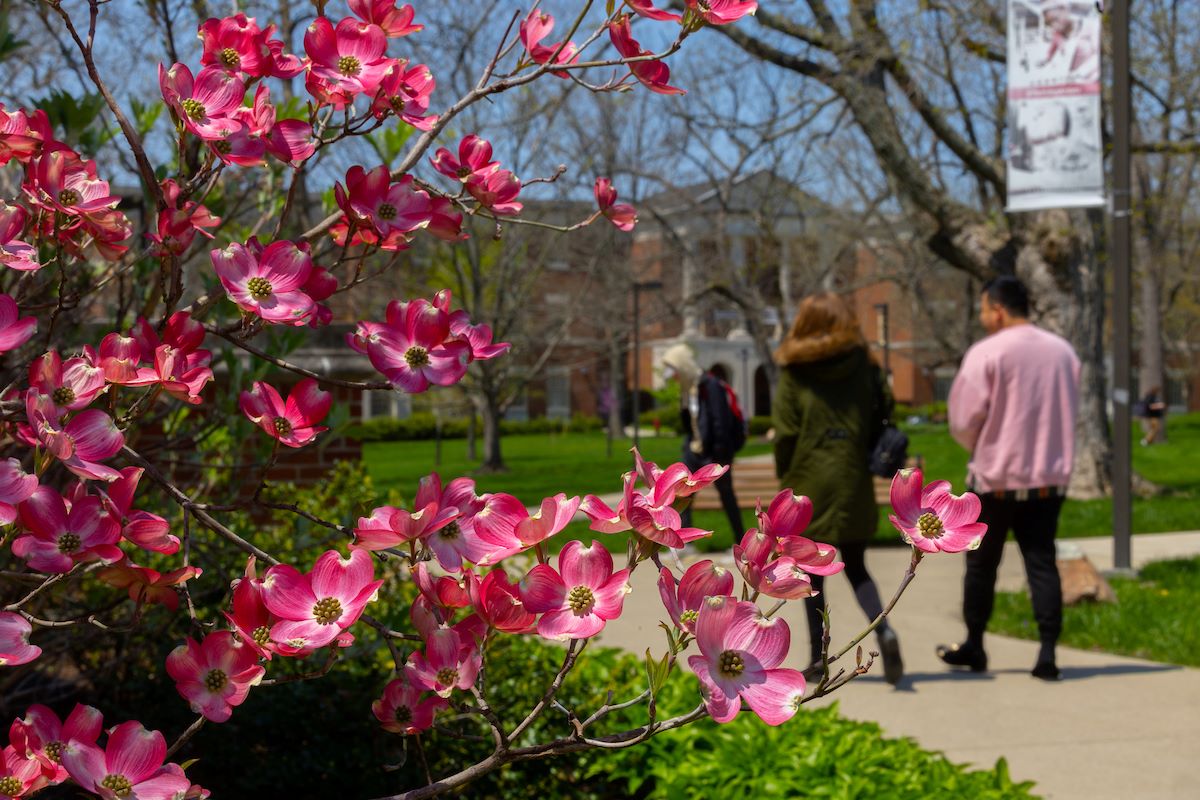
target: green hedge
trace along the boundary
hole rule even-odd
[[[382,417],[366,420],[350,427],[347,431],[348,436],[367,442],[425,440],[437,438],[437,421],[433,414],[418,412],[405,419]],[[501,421],[501,433],[505,435],[588,431],[602,429],[603,421],[596,417],[576,414],[570,420],[554,419],[544,417],[521,421]],[[468,418],[455,417],[443,419],[441,425],[441,438],[446,439],[461,439],[467,436]],[[477,419],[477,432],[482,435],[482,423]]]

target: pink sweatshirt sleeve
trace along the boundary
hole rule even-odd
[[[987,417],[992,390],[990,371],[984,359],[973,349],[966,354],[953,382],[948,401],[949,428],[954,439],[969,452],[973,451],[982,427]]]

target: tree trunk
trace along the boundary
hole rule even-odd
[[[500,422],[503,413],[500,407],[499,399],[490,392],[485,392],[480,410],[482,415],[484,460],[480,470],[487,472],[499,472],[507,469],[503,459],[501,448]]]
[[[1099,255],[1104,249],[1104,220],[1100,211],[1070,212],[1060,210],[1045,212],[1021,221],[1015,232],[1023,239],[1017,251],[1016,272],[1029,286],[1035,322],[1064,337],[1071,343],[1081,361],[1080,396],[1076,427],[1074,465],[1069,492],[1073,498],[1090,499],[1105,496],[1111,489],[1111,439],[1108,422],[1105,363],[1105,264]]]
[[[1100,211],[1072,212],[1057,210],[1013,217],[1007,234],[985,225],[963,224],[957,244],[965,250],[990,253],[986,260],[997,273],[1014,272],[1029,287],[1032,321],[1069,340],[1081,362],[1080,395],[1076,426],[1074,466],[1069,492],[1073,498],[1088,499],[1105,496],[1111,489],[1111,439],[1108,423],[1105,362],[1105,299],[1104,220]]]
[[[1140,273],[1140,298],[1141,334],[1139,344],[1139,394],[1143,395],[1155,386],[1160,389],[1160,395],[1165,401],[1166,391],[1162,329],[1161,298],[1161,285],[1157,268],[1159,264],[1151,264]],[[1151,259],[1154,260],[1160,255],[1151,247]]]
[[[471,462],[478,460],[478,447],[477,443],[478,437],[478,417],[473,406],[470,409],[471,414],[467,421],[466,436],[466,459]]]

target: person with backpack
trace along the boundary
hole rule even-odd
[[[858,603],[870,621],[883,612],[879,590],[866,568],[865,552],[879,525],[873,480],[869,467],[872,454],[892,413],[893,399],[882,369],[870,358],[866,342],[851,308],[842,298],[829,292],[806,297],[799,305],[794,324],[774,355],[781,371],[773,413],[776,432],[774,447],[776,471],[781,487],[811,498],[814,516],[803,536],[837,546]],[[816,596],[805,598],[812,662],[806,673],[810,678],[819,673],[822,654],[823,618],[826,606],[822,576],[810,576]],[[885,618],[876,629],[886,682],[896,686],[904,674],[897,635]]]
[[[711,463],[730,465],[730,469],[715,482],[722,506],[731,526],[734,541],[739,542],[746,530],[733,485],[733,463],[735,455],[744,445],[747,437],[747,428],[732,388],[712,373],[701,370],[687,344],[680,343],[669,348],[662,357],[662,374],[665,379],[678,381],[680,388],[681,428],[684,432],[682,461],[692,472]],[[691,527],[691,505],[681,513],[683,527]]]

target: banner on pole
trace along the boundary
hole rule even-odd
[[[1094,0],[1008,0],[1007,70],[1008,86],[1007,211],[1105,206],[1101,129],[1101,15]]]

